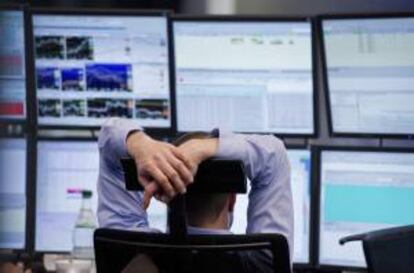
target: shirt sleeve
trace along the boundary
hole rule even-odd
[[[121,166],[120,159],[128,156],[126,145],[126,138],[130,132],[143,130],[134,121],[117,118],[111,118],[106,121],[101,128],[99,135],[98,143],[100,156],[100,162],[98,180],[98,213],[97,213],[99,225],[101,227],[120,229],[134,229],[149,228],[146,211],[141,207],[142,193],[138,192],[130,192],[126,190],[124,179],[124,173]]]
[[[238,159],[244,162],[246,172],[248,177],[251,182],[251,189],[249,195],[249,199],[247,217],[247,228],[246,233],[278,233],[283,235],[287,238],[289,245],[291,257],[293,253],[293,205],[290,180],[290,166],[286,150],[282,141],[273,136],[267,135],[243,135],[226,132],[219,132],[219,148],[216,156],[219,158],[230,159]]]

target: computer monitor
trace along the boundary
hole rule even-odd
[[[78,213],[81,205],[81,190],[92,190],[92,208],[96,217],[98,200],[97,191],[97,182],[99,170],[99,158],[98,145],[96,141],[74,140],[45,140],[38,141],[37,150],[37,192],[35,250],[41,252],[71,252],[73,247],[72,241],[73,231]],[[163,231],[166,231],[166,220],[167,214],[166,207],[154,201],[153,201],[148,213],[149,217],[150,225]]]
[[[294,251],[293,262],[296,264],[310,264],[310,259],[309,255],[310,251],[310,218],[311,196],[311,154],[309,149],[288,149],[288,155],[291,166],[291,179],[294,213]],[[234,211],[234,219],[231,231],[238,234],[242,234],[246,233],[247,221],[248,195],[238,195],[236,198],[236,205]],[[248,181],[248,185],[250,185],[250,181]]]
[[[414,150],[408,153],[405,149],[396,150],[364,149],[334,148],[322,147],[320,151],[319,184],[320,203],[319,208],[319,264],[325,266],[354,267],[366,267],[365,259],[361,242],[351,242],[341,246],[338,241],[341,237],[392,227],[414,224]]]
[[[413,53],[414,25],[414,15],[410,17],[329,17],[322,19],[322,30],[324,45],[325,72],[328,95],[328,106],[330,117],[330,126],[333,134],[342,135],[377,136],[400,136],[405,137],[414,135],[414,113],[412,103],[414,99],[414,57]]]
[[[6,249],[23,250],[26,246],[26,173],[27,143],[25,139],[21,138],[0,138],[0,249]]]
[[[98,127],[108,117],[121,117],[136,120],[141,126],[153,129],[168,130],[172,127],[171,97],[169,59],[168,19],[166,13],[161,12],[157,13],[97,12],[87,11],[81,12],[35,11],[33,17],[34,46],[36,73],[36,85],[38,108],[38,125],[46,127]]]
[[[177,130],[181,132],[208,130],[218,127],[240,132],[271,133],[289,135],[311,135],[315,133],[313,54],[312,37],[312,23],[307,19],[287,20],[219,17],[195,18],[178,17],[173,19],[173,35],[174,39]]]
[[[1,35],[0,44],[0,120],[15,121],[24,121],[26,117],[26,88],[26,54],[25,47],[26,43],[25,34],[25,15],[23,9],[5,8],[0,7],[0,31]]]

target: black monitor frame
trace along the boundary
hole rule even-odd
[[[32,43],[32,27],[30,18],[29,13],[29,9],[28,5],[6,5],[0,4],[0,12],[15,11],[22,12],[23,18],[24,45],[24,51],[25,89],[25,116],[21,118],[0,117],[0,123],[8,124],[13,125],[21,125],[27,128],[31,128],[35,120],[34,114],[34,99],[35,97],[34,92],[33,71],[32,62],[33,58]]]
[[[167,40],[168,50],[168,60],[169,78],[170,114],[171,126],[167,128],[147,127],[144,128],[147,133],[154,136],[167,136],[172,135],[176,132],[175,103],[175,93],[172,69],[173,68],[172,64],[173,58],[171,26],[170,11],[166,10],[137,10],[115,9],[68,9],[46,8],[33,8],[30,13],[30,21],[33,22],[33,17],[39,15],[45,15],[52,16],[56,15],[61,16],[61,15],[68,16],[116,16],[122,17],[131,16],[154,17],[164,17],[167,23],[166,27],[168,42]],[[36,124],[39,129],[56,129],[79,130],[97,130],[101,127],[98,125],[87,126],[65,125],[38,125],[37,96],[35,94],[36,108],[35,106],[36,118]],[[33,68],[35,65],[35,54],[33,51]],[[33,93],[37,94],[37,87],[34,87],[35,92]],[[137,119],[131,118],[132,122]],[[32,47],[34,51],[34,42]]]
[[[317,48],[316,37],[316,25],[313,17],[297,16],[255,16],[245,15],[241,16],[211,15],[201,15],[197,16],[181,15],[172,15],[171,20],[172,29],[171,42],[173,51],[175,52],[174,23],[177,22],[221,22],[238,23],[267,22],[271,23],[286,22],[309,22],[311,26],[311,45],[312,75],[313,99],[312,103],[313,109],[313,133],[275,133],[271,132],[271,134],[282,137],[294,137],[313,138],[318,136],[318,130],[319,126],[317,92],[318,88],[317,65],[317,58],[316,52]],[[173,76],[174,80],[175,96],[177,96],[177,88],[175,83],[176,77],[176,69],[175,58],[173,58],[172,63],[174,75]],[[179,136],[187,132],[184,131],[180,131],[178,127],[178,119],[176,121],[176,131]],[[177,98],[174,99],[176,108],[174,111],[177,119],[178,107],[177,102]],[[255,132],[259,134],[266,134],[266,132]],[[253,131],[248,133],[254,133]]]
[[[321,199],[321,166],[322,168],[321,153],[324,151],[353,152],[367,152],[390,153],[414,153],[414,148],[387,147],[351,146],[337,146],[316,145],[312,146],[313,168],[313,207],[313,227],[314,231],[313,238],[314,238],[312,251],[314,255],[315,268],[323,270],[342,271],[340,270],[351,271],[357,271],[366,272],[367,268],[363,267],[340,265],[333,265],[321,264],[320,259],[320,223],[321,217],[320,213]]]
[[[31,210],[32,210],[31,232],[30,236],[32,241],[30,250],[32,254],[33,253],[36,260],[40,259],[41,256],[45,254],[69,254],[70,252],[58,250],[56,251],[44,251],[36,249],[36,241],[37,203],[37,169],[38,161],[37,163],[38,150],[38,146],[39,142],[45,141],[58,143],[61,142],[71,142],[92,143],[96,143],[97,147],[97,154],[98,152],[98,139],[95,137],[86,137],[88,138],[80,137],[36,137],[34,142],[33,149],[33,155],[32,157],[35,163],[31,162],[33,167],[32,170],[32,186],[31,190],[33,199],[31,204],[32,206]]]
[[[330,100],[330,89],[329,87],[327,58],[325,42],[325,38],[323,30],[323,20],[353,20],[376,19],[399,18],[414,18],[414,12],[405,12],[403,13],[374,13],[368,14],[364,13],[358,14],[328,14],[317,16],[315,20],[316,22],[318,35],[320,36],[320,44],[321,60],[322,76],[323,80],[322,85],[325,99],[325,103],[327,111],[328,129],[330,136],[335,137],[381,138],[400,139],[414,139],[414,134],[394,134],[378,133],[348,132],[335,132],[333,125],[332,110]]]
[[[313,187],[314,182],[313,177],[314,173],[313,168],[314,170],[313,152],[311,148],[305,144],[303,145],[286,145],[286,149],[289,153],[289,151],[308,151],[310,155],[310,167],[311,165],[309,176],[310,203],[309,213],[308,218],[309,216],[309,226],[308,257],[308,263],[296,263],[292,257],[293,268],[296,270],[312,270],[315,266],[315,261],[313,249],[315,238],[315,227],[313,218],[314,212],[314,206],[315,201],[314,194],[314,185]]]
[[[26,168],[25,179],[25,194],[26,198],[25,215],[25,240],[23,248],[16,249],[4,248],[0,248],[0,262],[2,256],[7,257],[4,259],[9,260],[18,257],[26,253],[30,252],[32,236],[31,238],[32,221],[31,223],[32,211],[31,203],[32,201],[32,190],[31,192],[32,185],[31,176],[27,174],[31,173],[31,167],[32,153],[33,143],[31,137],[26,135],[22,135],[4,136],[0,136],[0,140],[20,140],[24,142],[26,146],[25,156],[26,156],[24,164]]]

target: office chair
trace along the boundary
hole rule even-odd
[[[392,228],[345,237],[340,240],[340,244],[344,244],[351,241],[362,241],[366,261],[369,273],[410,273],[414,272],[414,225]]]
[[[270,272],[285,273],[291,273],[288,241],[283,235],[277,234],[223,235],[188,235],[185,213],[185,199],[184,195],[178,195],[168,205],[169,234],[139,232],[108,229],[97,229],[94,234],[95,254],[97,269],[97,273],[132,272],[137,273],[144,272],[186,273],[193,272],[202,273],[247,272]],[[208,160],[200,165],[193,184],[187,188],[187,192],[231,193],[246,193],[247,189],[246,178],[242,162],[238,161]],[[128,190],[142,190],[137,184],[137,176],[135,162],[129,160],[121,160],[125,174],[126,185]],[[266,270],[261,267],[263,263],[254,264],[251,259],[243,259],[244,255],[252,257],[257,261],[271,261],[271,264],[265,264]],[[140,269],[136,270],[135,261]]]
[[[149,272],[188,273],[186,272],[208,273],[245,272],[244,268],[254,268],[254,272],[260,272],[260,265],[245,265],[245,261],[238,256],[257,254],[257,250],[264,251],[258,254],[259,259],[264,255],[273,254],[273,272],[282,273],[290,273],[290,266],[287,241],[282,235],[274,234],[230,235],[189,235],[185,240],[179,239],[168,234],[137,232],[106,229],[97,229],[94,236],[97,273],[110,273],[121,272],[127,268],[139,254],[144,254],[152,259],[158,270],[148,271]]]

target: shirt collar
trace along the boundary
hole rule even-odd
[[[198,234],[204,235],[215,234],[221,234],[225,235],[232,234],[232,232],[226,229],[218,229],[204,228],[189,226],[187,228],[188,233],[191,234],[195,235]]]

